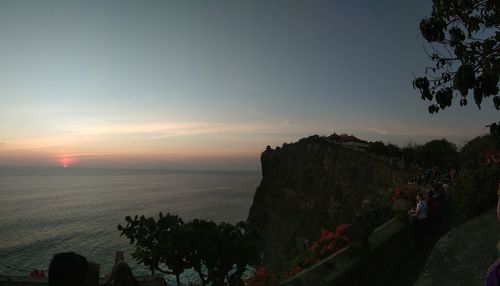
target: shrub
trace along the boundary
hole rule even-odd
[[[235,267],[240,270],[244,270],[247,265],[255,266],[261,262],[257,244],[258,239],[255,230],[249,222],[241,222],[235,225],[224,223],[217,224],[211,221],[193,220],[185,224],[179,216],[168,214],[164,217],[161,212],[157,219],[151,217],[137,216],[133,219],[128,216],[124,219],[128,222],[126,226],[118,225],[118,230],[130,240],[130,244],[136,245],[136,249],[132,255],[136,261],[148,267],[152,272],[157,271],[167,274],[175,275],[178,285],[180,285],[180,275],[187,269],[192,269],[199,275],[202,285],[223,285],[228,273]],[[169,269],[164,269],[165,265]]]
[[[497,188],[500,177],[500,167],[497,165],[479,165],[479,167],[474,168],[462,169],[461,174],[457,179],[451,189],[450,195],[451,199],[450,205],[455,213],[456,222],[459,223],[478,215],[492,207],[497,203]]]

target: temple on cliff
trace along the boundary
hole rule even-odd
[[[329,136],[328,135],[328,139],[329,139],[336,143],[343,145],[343,146],[359,150],[364,150],[369,147],[369,143],[366,141],[360,139],[352,135],[344,134],[336,134],[335,132]]]

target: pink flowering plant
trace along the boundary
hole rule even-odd
[[[351,226],[346,224],[342,224],[337,227],[335,233],[327,229],[323,228],[320,231],[320,236],[319,240],[314,242],[310,248],[311,255],[317,260],[321,260],[343,248],[348,244],[350,238],[346,235],[346,231]]]
[[[263,266],[259,266],[255,271],[253,276],[246,281],[245,284],[249,286],[275,286],[279,285],[279,281],[278,276],[276,273],[271,271],[267,268]]]
[[[347,246],[349,242],[349,238],[346,233],[350,226],[349,224],[340,224],[334,232],[324,228],[320,228],[320,235],[318,240],[313,242],[309,249],[304,253],[295,258],[292,262],[291,266],[288,270],[278,273],[273,272],[264,267],[258,267],[253,276],[245,282],[247,286],[270,286],[279,285],[279,282],[293,276],[317,263],[323,259],[335,253],[341,249]]]

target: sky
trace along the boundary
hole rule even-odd
[[[260,154],[267,145],[278,146],[313,134],[349,133],[366,140],[381,140],[401,145],[411,142],[423,143],[432,139],[446,138],[459,145],[476,136],[487,132],[485,125],[498,119],[499,114],[488,101],[480,111],[472,104],[464,108],[455,106],[433,115],[428,114],[427,105],[410,83],[431,63],[423,51],[424,40],[419,35],[418,24],[431,10],[431,0],[331,1],[306,0],[200,1],[0,1],[0,166],[33,166],[248,170],[260,170]]]

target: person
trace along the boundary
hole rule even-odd
[[[427,206],[422,196],[419,192],[416,196],[417,203],[416,208],[411,209],[409,212],[410,215],[416,218],[417,229],[417,233],[419,236],[419,240],[423,240],[428,233],[428,214]]]
[[[116,264],[113,272],[110,278],[110,280],[108,284],[114,286],[139,286],[138,282],[137,281],[133,275],[132,271],[130,267],[126,262],[121,261]]]
[[[485,285],[488,286],[499,286],[500,284],[500,240],[497,244],[497,261],[490,266],[487,272]]]
[[[245,283],[242,278],[242,277],[244,273],[244,269],[239,269],[232,274],[231,274],[228,280],[228,285],[231,286],[244,286],[245,284]]]
[[[497,211],[497,218],[500,222],[500,180],[498,183],[498,190],[497,192],[498,196]]]
[[[48,282],[49,286],[83,286],[86,282],[89,265],[86,258],[80,255],[73,252],[62,252],[54,255],[50,263],[49,270]]]
[[[499,286],[500,284],[500,241],[498,241],[497,244],[497,261],[490,266],[487,272],[485,285],[488,286]],[[497,219],[500,220],[500,180],[498,183],[498,188],[497,192],[498,196],[497,211]]]

